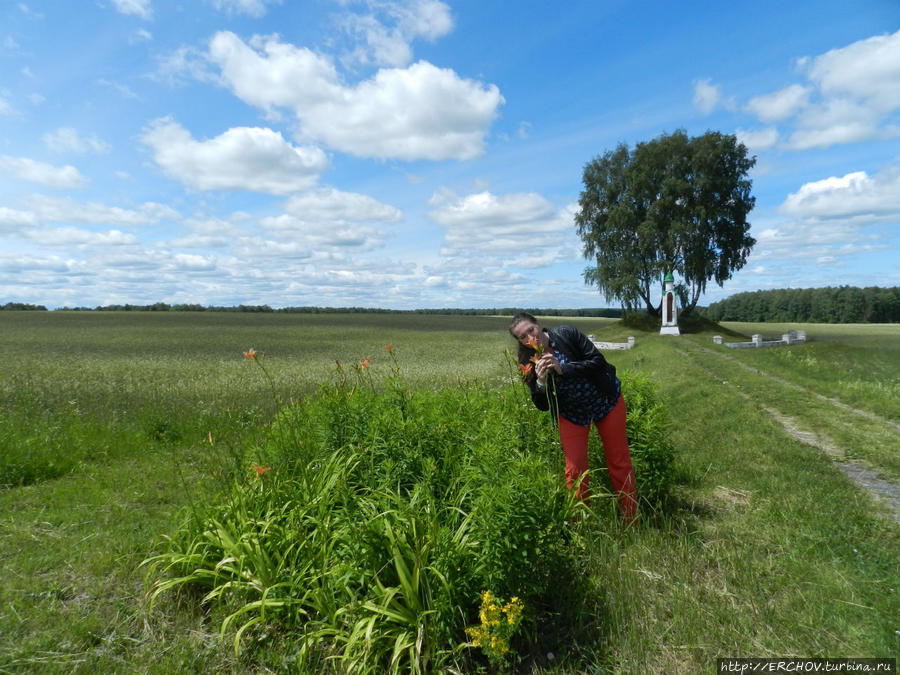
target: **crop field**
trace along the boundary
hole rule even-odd
[[[0,673],[51,672],[334,672],[713,673],[717,657],[896,657],[900,650],[900,325],[726,324],[672,338],[628,327],[616,319],[556,318],[611,342],[635,336],[635,349],[605,353],[623,379],[642,505],[638,525],[622,526],[606,488],[600,443],[591,438],[593,500],[588,508],[573,502],[563,486],[563,461],[549,418],[532,409],[506,349],[514,349],[505,317],[372,314],[292,314],[137,312],[0,312]],[[714,333],[734,342],[755,332],[774,338],[792,327],[807,330],[806,345],[732,351],[712,343]]]

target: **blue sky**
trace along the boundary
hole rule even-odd
[[[681,128],[695,136],[711,129],[738,135],[758,160],[752,174],[756,207],[749,217],[757,243],[746,266],[721,288],[711,283],[701,305],[737,292],[768,288],[900,284],[900,4],[894,0],[707,2],[598,1],[557,4],[417,1],[107,0],[79,3],[6,1],[0,4],[0,304],[14,300],[53,307],[154,303],[364,306],[403,309],[449,307],[614,307],[582,279],[585,260],[573,225],[584,163],[623,142],[632,145]]]

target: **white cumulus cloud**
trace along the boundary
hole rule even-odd
[[[59,167],[27,158],[23,158],[0,155],[0,172],[6,173],[18,179],[41,184],[55,188],[75,188],[83,186],[88,182],[86,177],[81,174],[78,169],[70,165]]]
[[[259,222],[260,227],[280,240],[289,240],[298,244],[305,250],[326,251],[336,249],[358,248],[367,250],[383,247],[387,239],[387,233],[367,223],[400,221],[403,213],[364,194],[343,192],[332,188],[321,188],[291,197],[285,204],[285,214],[263,218]]]
[[[811,88],[803,85],[794,84],[773,93],[752,98],[746,105],[746,109],[757,116],[762,121],[768,123],[779,122],[794,115],[808,104]]]
[[[83,135],[73,128],[60,128],[55,131],[45,134],[42,139],[46,147],[54,152],[61,153],[68,152],[78,154],[94,153],[99,154],[107,154],[110,150],[110,146],[95,135]]]
[[[138,243],[137,237],[117,230],[112,230],[105,232],[96,232],[73,227],[62,227],[35,233],[33,237],[40,240],[42,246],[46,247],[65,248],[74,247],[78,248],[91,247],[126,246],[132,246]]]
[[[45,195],[30,195],[25,200],[32,212],[43,222],[57,223],[55,222],[115,225],[123,227],[145,226],[162,221],[180,221],[180,214],[169,206],[153,202],[147,202],[134,209],[126,209],[94,202],[82,202],[66,197],[53,197]]]
[[[229,14],[241,14],[257,18],[264,16],[266,12],[266,4],[280,4],[281,0],[211,0],[212,4],[217,10],[226,12]]]
[[[247,127],[232,128],[212,139],[201,141],[194,140],[189,132],[170,117],[156,119],[144,131],[140,139],[153,150],[155,160],[166,173],[192,188],[201,190],[236,189],[283,195],[307,188],[316,182],[319,173],[328,167],[328,160],[320,148],[292,146],[279,133],[267,128]]]
[[[736,129],[735,134],[738,141],[746,146],[752,151],[761,151],[773,147],[778,142],[779,136],[777,129],[773,127],[769,127],[761,130],[750,130]]]
[[[892,163],[873,175],[858,171],[808,182],[786,197],[778,210],[779,217],[755,224],[752,234],[758,240],[751,257],[753,261],[771,268],[774,261],[790,261],[791,265],[812,267],[824,260],[841,265],[852,258],[886,250],[900,218],[900,165]]]
[[[526,268],[542,267],[561,260],[581,257],[572,243],[574,235],[573,214],[571,209],[559,209],[537,193],[517,193],[498,195],[485,191],[461,197],[447,191],[440,191],[433,196],[430,203],[434,208],[427,214],[445,230],[445,245],[441,252],[449,256],[477,253],[494,256],[505,254],[507,263]]]
[[[831,50],[809,62],[808,77],[824,95],[831,97],[848,97],[866,102],[884,111],[891,111],[900,108],[900,30],[892,34],[879,35],[853,43],[845,47]]]
[[[0,207],[0,232],[6,231],[13,232],[30,228],[39,225],[39,221],[35,214],[31,212],[12,209],[5,207]]]
[[[798,149],[819,148],[867,140],[874,138],[897,135],[897,129],[880,129],[879,124],[882,117],[876,109],[868,106],[863,102],[844,98],[822,101],[804,111],[796,120],[796,130],[791,135],[789,140],[791,147]]]
[[[402,218],[401,212],[394,207],[382,203],[366,195],[340,191],[334,188],[323,188],[290,197],[285,206],[286,212],[297,218],[308,222],[325,223],[340,223],[370,221],[395,222]]]
[[[503,99],[496,85],[486,85],[460,77],[453,71],[420,61],[405,68],[380,69],[373,77],[354,86],[342,82],[331,60],[310,50],[284,43],[274,36],[253,38],[248,44],[231,32],[220,32],[211,40],[209,57],[221,70],[222,81],[242,100],[265,110],[282,107],[293,110],[300,122],[303,134],[341,151],[360,156],[413,160],[470,159],[483,155],[485,137]]]
[[[871,177],[864,171],[852,172],[839,177],[830,177],[802,185],[796,192],[789,194],[780,208],[781,212],[792,217],[822,219],[873,218],[890,218],[900,220],[900,167],[892,166]]]
[[[793,129],[784,135],[787,147],[797,150],[803,150],[900,136],[900,127],[895,116],[900,109],[900,30],[892,34],[874,36],[827,52],[818,56],[798,59],[799,72],[806,78],[806,82],[792,84],[773,92],[754,97],[745,105],[745,110],[754,114],[763,122],[789,125]]]
[[[303,251],[319,250],[329,247],[373,249],[383,247],[386,240],[385,233],[371,226],[345,225],[322,226],[287,214],[273,217],[267,217],[260,220],[260,226],[277,238],[289,240],[301,247]]]
[[[712,84],[710,78],[694,81],[693,106],[703,114],[710,114],[719,102],[721,98],[720,86]]]
[[[201,271],[211,271],[216,269],[216,262],[214,256],[193,254],[178,253],[173,256],[174,267],[182,270]]]
[[[433,40],[449,33],[454,28],[449,6],[437,0],[415,0],[411,2],[371,2],[367,4],[371,12],[364,14],[351,14],[344,17],[343,24],[350,33],[360,38],[364,44],[351,53],[351,59],[366,64],[397,67],[404,66],[412,60],[411,42],[417,39]]]
[[[152,15],[152,9],[150,0],[112,0],[113,4],[118,12],[128,15],[133,15],[143,19],[150,19]]]
[[[309,49],[281,42],[276,36],[254,37],[248,44],[232,32],[224,31],[216,34],[209,44],[209,59],[221,69],[221,78],[236,96],[247,103],[268,110],[273,107],[307,108],[316,106],[328,101],[341,98],[344,91],[333,63],[329,58],[315,53]]]

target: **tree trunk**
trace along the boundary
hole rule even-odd
[[[641,298],[645,303],[648,315],[655,317],[660,317],[661,315],[662,302],[658,305],[655,308],[651,300],[650,285],[648,284],[641,289],[640,294]]]
[[[699,285],[693,285],[692,288],[691,298],[689,303],[687,307],[682,308],[682,314],[685,315],[692,313],[695,308],[700,296],[701,292]]]

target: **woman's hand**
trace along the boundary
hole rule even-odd
[[[561,374],[561,366],[555,356],[551,353],[544,353],[535,364],[535,374],[540,382],[545,382],[547,373],[551,371]]]

